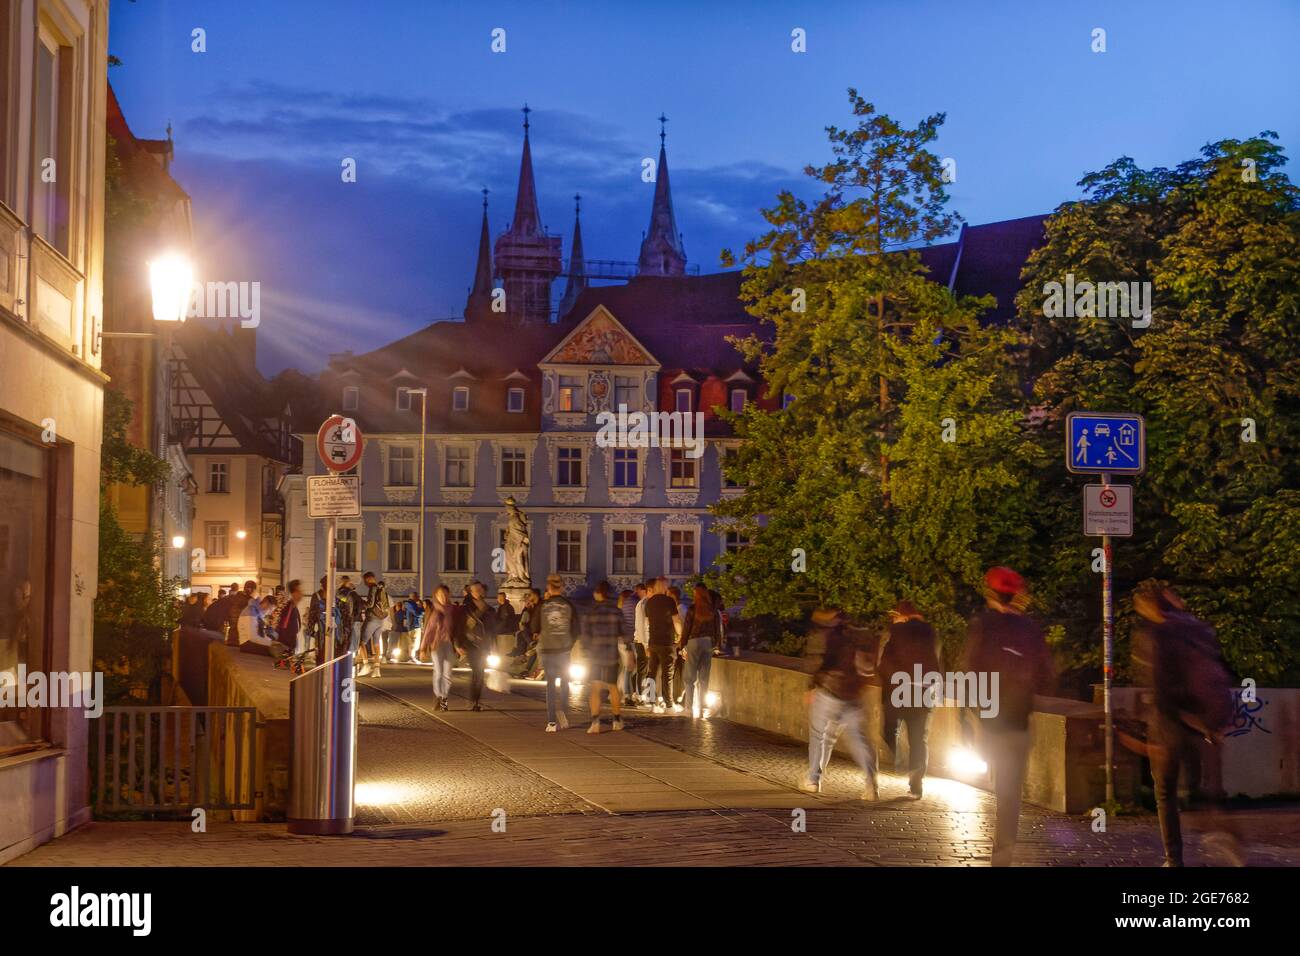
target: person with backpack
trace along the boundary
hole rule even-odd
[[[806,697],[809,708],[809,768],[799,787],[806,793],[820,793],[824,771],[829,763],[836,741],[841,731],[846,732],[851,754],[864,773],[865,783],[862,800],[877,801],[879,796],[874,750],[863,735],[863,695],[872,671],[872,661],[865,646],[855,633],[845,626],[845,619],[839,609],[823,607],[813,611],[810,642],[825,649],[822,658],[811,678],[811,685]]]
[[[909,755],[909,787],[912,797],[919,799],[923,793],[923,782],[928,762],[928,737],[932,708],[914,683],[918,666],[922,675],[940,671],[935,632],[914,605],[904,599],[895,606],[877,667],[882,680],[883,738],[896,755],[902,730],[906,726]],[[915,704],[919,695],[921,706]]]
[[[1169,588],[1149,586],[1134,593],[1134,608],[1142,622],[1133,634],[1132,652],[1135,674],[1143,685],[1152,688],[1152,703],[1146,715],[1148,752],[1166,867],[1183,867],[1183,846],[1178,801],[1178,784],[1181,771],[1203,741],[1216,746],[1232,718],[1232,681],[1214,628],[1188,612],[1182,600]]]
[[[539,605],[540,628],[539,643],[539,654],[546,685],[547,721],[546,732],[553,733],[568,726],[565,704],[568,696],[568,675],[571,651],[578,627],[577,609],[563,593],[564,581],[560,575],[552,574],[547,577],[546,595]]]
[[[384,583],[378,580],[373,572],[368,571],[363,574],[363,581],[367,586],[368,590],[361,607],[362,634],[360,644],[362,660],[357,676],[380,677],[384,654],[383,637],[391,609],[391,602]]]
[[[967,627],[964,671],[981,675],[997,674],[997,709],[989,713],[977,711],[981,745],[991,773],[996,802],[996,818],[991,861],[993,866],[1011,866],[1015,845],[1029,746],[1029,720],[1035,694],[1049,694],[1055,681],[1052,659],[1039,624],[1023,612],[1029,601],[1022,576],[1008,567],[994,567],[985,574],[987,608],[973,615]]]
[[[327,624],[326,615],[329,602],[327,591],[328,576],[323,576],[320,580],[320,587],[312,596],[309,602],[306,623],[306,636],[309,650],[323,646]]]
[[[628,636],[623,629],[623,617],[610,598],[613,590],[607,581],[600,581],[593,590],[593,604],[581,617],[581,651],[587,662],[590,691],[590,708],[591,720],[588,733],[597,734],[601,732],[600,712],[602,691],[608,692],[612,717],[611,730],[622,731],[621,694],[618,683],[621,656]]]
[[[720,637],[721,627],[720,613],[708,589],[703,584],[697,584],[694,589],[693,601],[683,616],[683,624],[679,647],[685,659],[684,672],[684,708],[694,718],[710,716],[706,704],[712,658]]]

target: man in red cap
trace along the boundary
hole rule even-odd
[[[991,675],[988,682],[998,690],[996,708],[977,712],[981,747],[990,768],[996,801],[996,820],[991,862],[993,866],[1010,866],[1017,836],[1019,814],[1029,746],[1029,719],[1035,694],[1049,693],[1055,680],[1052,659],[1040,626],[1023,612],[1028,603],[1023,578],[1009,567],[994,567],[985,574],[987,608],[974,615],[969,623],[966,638],[965,671]],[[993,674],[997,675],[997,685],[992,685]]]

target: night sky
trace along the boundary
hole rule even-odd
[[[171,121],[177,148],[173,175],[192,196],[199,278],[261,282],[260,367],[269,374],[290,365],[314,372],[332,351],[370,349],[435,320],[459,315],[473,271],[483,186],[490,188],[492,237],[504,229],[513,209],[525,100],[532,108],[532,144],[543,219],[569,253],[575,191],[582,194],[586,257],[636,260],[654,185],[641,182],[641,160],[657,154],[660,111],[669,116],[667,145],[677,216],[690,263],[715,272],[722,247],[737,247],[762,230],[758,211],[784,187],[812,195],[800,169],[829,158],[823,127],[850,124],[845,89],[854,85],[880,109],[909,124],[934,111],[948,114],[935,152],[958,161],[951,206],[972,224],[1045,212],[1078,195],[1078,178],[1126,153],[1145,166],[1189,160],[1208,141],[1274,129],[1292,152],[1300,135],[1300,58],[1295,51],[1300,5],[1290,2],[823,2],[818,4],[677,2],[584,4],[404,2],[114,0],[109,51],[124,61],[109,74],[135,135],[157,139]],[[342,158],[357,159],[358,182],[341,182]],[[1094,27],[1107,30],[1107,53],[1090,52]],[[807,30],[807,53],[791,52],[791,30]],[[191,52],[193,28],[206,29],[207,53]],[[506,29],[506,53],[491,52],[492,30]]]

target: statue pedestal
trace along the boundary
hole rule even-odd
[[[508,581],[500,587],[499,591],[505,594],[511,605],[517,613],[522,613],[526,599],[531,589],[529,582]]]

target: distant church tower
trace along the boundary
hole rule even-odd
[[[493,271],[489,228],[487,211],[488,203],[488,190],[483,188],[483,210],[478,250],[478,255],[473,283],[469,293],[465,309],[465,317],[467,321],[478,321],[492,317],[491,304],[493,285]]]
[[[562,273],[561,238],[547,236],[541,223],[531,158],[528,114],[532,111],[524,105],[524,140],[514,218],[508,229],[497,238],[494,251],[497,270],[505,292],[506,317],[518,324],[530,323],[543,324],[549,322],[551,286],[554,279]]]
[[[661,114],[661,148],[658,161],[654,196],[649,228],[642,242],[638,264],[638,274],[656,276],[679,276],[685,273],[686,257],[680,234],[677,229],[671,196],[668,167],[664,142],[666,137],[664,126],[668,118]]]
[[[561,319],[571,310],[581,292],[586,289],[588,283],[585,273],[585,265],[580,222],[580,195],[575,194],[575,222],[569,262],[569,270],[565,290],[557,313]]]

